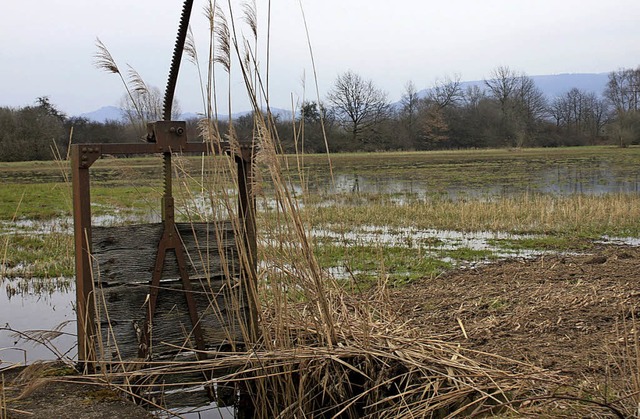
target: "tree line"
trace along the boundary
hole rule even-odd
[[[330,152],[396,150],[425,150],[475,148],[576,146],[608,143],[623,146],[640,143],[640,68],[612,71],[604,92],[589,92],[574,88],[559,97],[547,98],[529,76],[506,67],[497,67],[482,84],[463,88],[459,76],[447,77],[437,82],[421,96],[412,81],[406,84],[400,102],[391,104],[386,94],[372,82],[351,71],[338,75],[324,101],[303,102],[293,121],[275,118],[275,124],[284,151],[324,152],[328,146]],[[55,156],[54,150],[65,156],[70,141],[77,143],[138,142],[144,134],[144,122],[136,118],[159,119],[161,103],[152,97],[142,97],[136,107],[135,97],[128,96],[123,102],[126,118],[122,121],[93,122],[85,118],[65,116],[47,97],[39,97],[33,105],[20,108],[0,107],[0,161],[48,160]],[[253,135],[253,115],[249,114],[231,121],[234,132],[241,136]],[[190,139],[198,137],[197,121],[188,121]],[[220,122],[220,132],[230,132],[229,121]],[[160,94],[150,88],[149,93]]]
[[[421,96],[412,82],[407,83],[400,101],[394,105],[388,102],[386,94],[371,82],[350,71],[338,76],[324,103],[309,102],[302,105],[299,118],[305,121],[305,130],[308,135],[307,148],[317,152],[325,145],[318,139],[319,123],[323,122],[331,151],[384,150],[419,150],[502,147],[547,147],[588,145],[610,143],[625,146],[640,143],[640,69],[621,69],[610,73],[604,92],[588,92],[574,87],[559,97],[547,98],[529,76],[506,67],[497,67],[481,85],[474,85],[464,88],[458,76],[445,78],[437,82]]]

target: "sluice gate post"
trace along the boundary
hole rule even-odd
[[[232,147],[226,142],[215,147],[205,142],[187,142],[185,121],[160,121],[149,125],[150,142],[130,144],[75,144],[71,146],[77,305],[78,361],[85,371],[94,370],[99,362],[148,359],[162,354],[157,348],[165,349],[191,347],[200,355],[202,350],[254,341],[257,337],[257,316],[255,307],[256,249],[255,199],[252,188],[252,166],[253,146],[249,144]],[[92,227],[91,215],[90,172],[91,165],[104,155],[144,155],[162,154],[164,163],[164,191],[162,201],[162,223],[115,227]],[[175,223],[171,159],[173,153],[188,154],[231,154],[237,164],[238,206],[238,219],[203,223]]]

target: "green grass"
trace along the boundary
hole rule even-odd
[[[316,256],[320,265],[325,268],[334,267],[345,267],[348,272],[360,274],[360,278],[365,277],[375,281],[380,275],[388,275],[392,283],[399,284],[419,278],[436,275],[447,269],[451,268],[451,263],[445,262],[419,249],[396,246],[384,246],[353,244],[352,245],[324,244],[316,247]]]
[[[21,234],[5,235],[0,243],[2,244],[2,250],[7,249],[7,254],[2,263],[6,266],[5,276],[9,277],[30,278],[45,278],[70,277],[74,276],[74,247],[71,235],[62,233],[51,233],[47,234]]]
[[[71,214],[71,196],[70,189],[63,183],[46,183],[42,184],[34,183],[21,183],[17,184],[5,183],[0,184],[0,220],[10,220],[15,217],[25,219],[46,219]]]
[[[476,261],[489,260],[496,259],[495,253],[491,250],[483,250],[473,249],[466,247],[461,247],[456,249],[446,250],[442,250],[438,252],[442,258],[449,258],[458,261]]]
[[[583,238],[577,237],[547,235],[543,236],[515,239],[488,239],[488,244],[497,247],[510,250],[537,250],[564,251],[569,249],[580,250],[585,250],[589,248],[592,242]]]

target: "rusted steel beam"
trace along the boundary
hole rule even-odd
[[[159,242],[157,254],[151,281],[149,287],[149,297],[146,323],[143,327],[143,332],[142,339],[139,345],[138,357],[145,359],[152,357],[151,348],[151,335],[154,316],[156,312],[157,302],[161,288],[161,281],[167,252],[173,250],[175,254],[183,289],[187,304],[189,315],[193,328],[193,332],[196,344],[196,349],[204,352],[205,346],[204,335],[202,331],[199,312],[194,297],[192,293],[193,289],[188,272],[185,258],[183,245],[178,231],[174,223],[168,228],[165,223],[165,228],[162,236]],[[196,354],[200,360],[201,352]]]
[[[193,328],[193,332],[196,344],[196,348],[198,349],[197,356],[199,360],[205,359],[206,355],[201,352],[205,350],[205,343],[201,325],[201,320],[193,293],[193,289],[190,278],[188,274],[184,251],[182,242],[174,225],[174,235],[173,239],[174,245],[174,250],[180,273],[183,288],[185,292],[185,296],[187,303],[189,314]]]
[[[158,143],[125,143],[77,144],[71,145],[72,148],[77,147],[81,152],[81,160],[82,165],[88,168],[98,159],[104,155],[122,155],[145,154],[154,154],[171,152],[187,154],[194,153],[202,153],[221,154],[229,151],[229,142],[223,142],[219,144],[204,142],[178,142],[163,141]]]
[[[95,351],[92,343],[95,338],[95,320],[93,283],[91,259],[91,231],[90,180],[89,167],[95,160],[96,152],[85,147],[73,145],[71,149],[74,226],[75,257],[76,273],[76,305],[77,321],[78,361],[84,371],[92,369],[95,358]]]
[[[183,145],[177,145],[149,143],[133,143],[129,144],[125,143],[108,143],[96,145],[86,145],[88,146],[99,147],[100,153],[102,155],[109,154],[113,155],[140,154],[150,154],[170,152],[183,153],[206,153],[210,151],[214,153],[219,153],[221,150],[216,147],[212,150],[210,145],[206,143],[197,142],[199,143],[187,143]]]

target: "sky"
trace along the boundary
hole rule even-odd
[[[351,70],[386,92],[390,101],[399,100],[407,83],[411,80],[418,89],[428,88],[438,80],[457,75],[466,81],[488,78],[496,67],[503,66],[531,75],[571,73],[599,73],[640,66],[640,0],[395,0],[273,0],[271,6],[271,29],[269,33],[269,94],[271,107],[291,109],[304,100],[324,100],[338,74]],[[164,90],[182,6],[182,0],[4,0],[2,6],[2,23],[0,29],[0,106],[20,107],[33,104],[38,97],[48,96],[51,102],[68,115],[77,115],[106,106],[118,106],[126,92],[119,78],[95,67],[96,42],[98,38],[106,45],[122,70],[130,65],[142,76],[147,84]],[[183,112],[200,112],[204,110],[197,66],[183,60],[176,95]],[[243,81],[233,65],[230,83],[218,66],[218,91],[221,112],[225,113],[229,84],[232,98],[232,113],[250,109]],[[202,61],[207,62],[208,25],[202,10],[209,1],[195,0],[191,22],[197,49]],[[256,0],[259,19],[257,60],[266,80],[266,45],[269,0]],[[250,31],[241,20],[242,3],[231,1],[238,33],[249,37]],[[316,69],[315,78],[302,12],[305,16]],[[228,2],[223,1],[224,8],[229,17]]]

